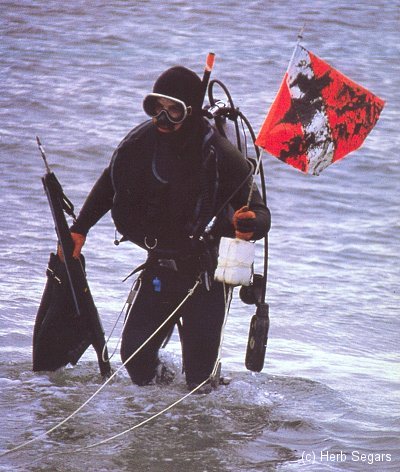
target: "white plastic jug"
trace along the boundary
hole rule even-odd
[[[253,268],[255,249],[255,244],[251,242],[236,238],[237,239],[222,237],[220,241],[219,250],[218,263],[214,278],[218,281],[234,286],[248,286],[250,285]]]

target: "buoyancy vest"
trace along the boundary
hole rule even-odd
[[[114,189],[114,198],[112,210],[112,216],[117,229],[125,238],[147,250],[154,248],[182,253],[193,252],[193,246],[214,214],[218,201],[218,163],[219,155],[215,144],[215,130],[207,123],[202,143],[200,161],[193,167],[194,163],[189,158],[185,163],[185,157],[175,166],[177,170],[170,180],[164,181],[163,176],[158,174],[155,161],[160,155],[158,133],[150,120],[132,130],[120,144],[113,155],[110,168],[112,184]]]

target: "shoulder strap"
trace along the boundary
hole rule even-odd
[[[200,173],[200,193],[196,205],[192,221],[190,225],[189,232],[190,236],[196,240],[202,233],[213,216],[215,209],[219,182],[218,169],[218,153],[216,148],[213,144],[215,135],[215,131],[209,124],[203,141],[202,148],[202,163]]]

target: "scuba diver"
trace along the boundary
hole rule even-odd
[[[185,67],[175,66],[162,73],[154,84],[153,91],[144,98],[143,107],[150,119],[133,129],[122,141],[113,154],[111,161],[91,190],[71,231],[74,244],[74,257],[78,257],[90,229],[110,210],[115,225],[123,241],[130,241],[147,251],[148,255],[137,281],[138,290],[122,334],[121,357],[124,362],[143,344],[177,307],[195,285],[191,295],[167,324],[125,365],[133,383],[139,385],[148,385],[164,370],[158,352],[177,324],[182,347],[182,357],[187,386],[191,390],[210,377],[217,359],[227,300],[223,284],[213,279],[217,263],[219,239],[223,236],[237,237],[247,240],[262,239],[270,229],[270,213],[251,177],[253,170],[251,164],[226,138],[222,137],[203,115],[204,86],[198,75]],[[218,217],[211,231],[206,231],[207,225],[217,213]]]

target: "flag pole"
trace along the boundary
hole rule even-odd
[[[297,43],[301,43],[299,42],[303,39],[303,35],[306,25],[306,21],[301,28],[297,36]]]
[[[304,23],[302,27],[300,29],[297,35],[297,41],[290,60],[287,69],[287,71],[289,71],[291,67],[301,42],[303,39],[303,35],[306,25],[306,23]]]

